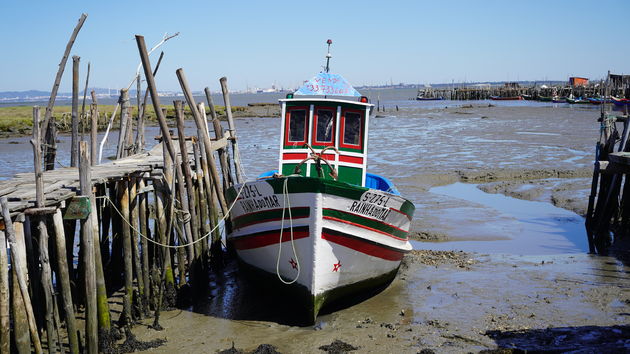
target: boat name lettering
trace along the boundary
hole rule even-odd
[[[385,195],[374,193],[369,192],[365,192],[362,196],[360,200],[363,202],[365,202],[373,204],[380,206],[387,207],[387,203],[389,202],[390,198],[390,197]]]
[[[352,205],[348,209],[349,211],[371,217],[382,221],[386,220],[391,211],[389,208],[382,207],[368,202],[358,201],[353,201]]]
[[[244,198],[253,198],[260,197],[264,196],[259,192],[257,186],[252,184],[253,185],[246,185],[244,186],[242,191],[241,192],[241,197]]]
[[[239,201],[241,207],[245,213],[249,213],[264,209],[275,208],[280,207],[279,201],[277,195],[271,195],[269,196],[265,196],[261,198],[243,199]]]

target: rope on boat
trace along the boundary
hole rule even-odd
[[[300,267],[299,257],[298,257],[295,246],[293,228],[291,207],[290,203],[290,199],[288,196],[288,177],[285,178],[283,185],[283,206],[278,250],[276,269],[276,273],[280,281],[285,284],[288,285],[295,283],[299,277],[301,268]],[[280,274],[279,267],[281,255],[282,245],[282,238],[284,229],[285,213],[288,204],[290,230],[291,242],[294,258],[295,256],[296,262],[297,274],[293,280],[288,282],[284,280]]]
[[[139,235],[148,241],[156,245],[164,247],[173,249],[184,248],[197,243],[207,238],[220,226],[220,222],[225,220],[229,216],[231,211],[235,205],[244,188],[246,183],[243,183],[240,188],[233,202],[228,209],[228,211],[217,223],[214,228],[204,235],[198,239],[194,241],[185,244],[175,245],[164,244],[154,240],[150,238],[143,234],[138,230],[130,223],[128,219],[123,216],[121,211],[117,208],[114,202],[107,196],[101,196],[95,198],[97,199],[103,199],[109,202],[114,209],[118,214],[130,227],[133,230]],[[179,210],[178,210],[178,212],[184,212]]]

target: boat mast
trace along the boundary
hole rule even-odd
[[[330,52],[330,47],[332,43],[332,40],[330,39],[327,40],[328,47],[328,51],[326,57],[327,61],[326,62],[325,72],[328,73],[329,71],[329,63],[330,59],[332,56]]]

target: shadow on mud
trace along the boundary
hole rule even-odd
[[[516,351],[555,353],[574,352],[614,352],[621,353],[630,351],[630,325],[620,326],[594,326],[564,327],[511,331],[489,331],[485,334],[495,340],[499,348],[510,349]]]
[[[225,264],[222,269],[210,272],[208,288],[205,296],[198,297],[194,304],[187,309],[194,312],[225,319],[272,322],[282,325],[295,326],[312,326],[321,327],[324,323],[321,316],[355,305],[375,295],[387,287],[387,285],[366,292],[360,296],[355,296],[351,299],[336,301],[322,309],[316,323],[309,318],[304,307],[289,294],[282,291],[282,286],[276,279],[262,278],[255,278],[251,275],[246,273],[235,258],[225,257]]]

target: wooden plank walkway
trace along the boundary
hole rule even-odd
[[[92,166],[91,171],[91,177],[92,185],[106,182],[112,179],[117,179],[139,174],[150,173],[163,169],[163,162],[162,145],[158,144],[150,151],[134,155],[103,164]],[[75,167],[68,167],[59,169],[43,172],[45,206],[55,206],[76,195],[79,188],[79,170]],[[12,179],[0,181],[0,196],[7,197],[11,213],[19,212],[35,206],[35,200],[36,194],[34,173],[18,173]]]

